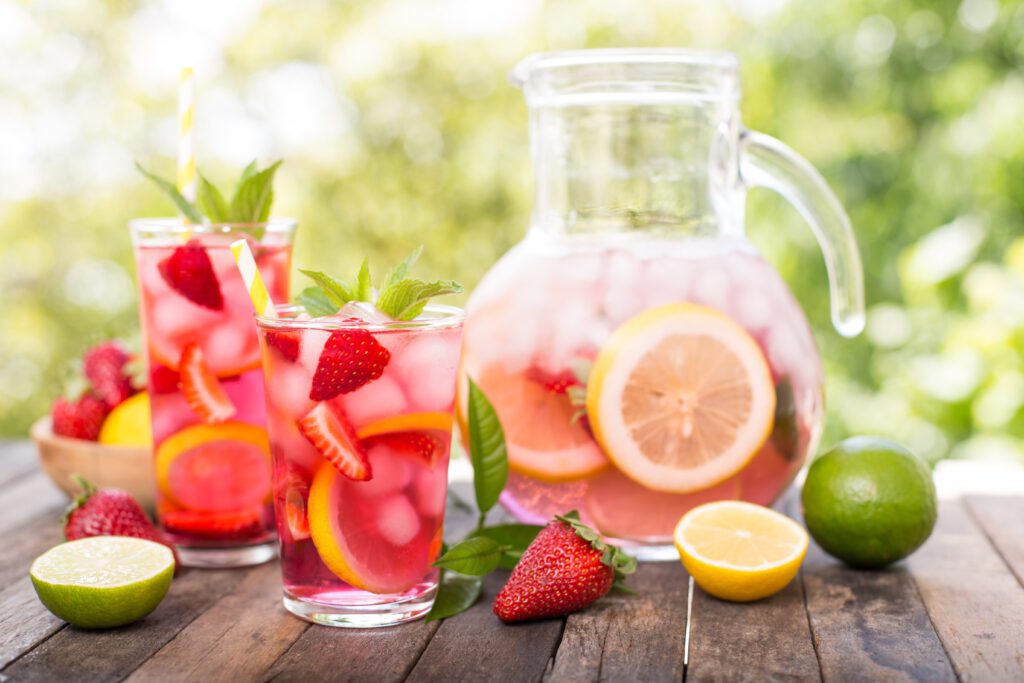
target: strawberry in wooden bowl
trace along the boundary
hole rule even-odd
[[[134,358],[120,342],[112,341],[100,344],[88,350],[82,360],[81,369],[66,395],[56,399],[49,415],[42,418],[31,427],[31,436],[37,445],[41,466],[55,484],[72,498],[80,491],[71,475],[78,474],[100,486],[126,490],[146,508],[152,509],[155,495],[148,396],[133,380]]]

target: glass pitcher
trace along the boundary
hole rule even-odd
[[[789,199],[811,226],[825,256],[831,288],[833,325],[844,336],[858,335],[863,326],[862,268],[848,217],[821,177],[807,162],[777,140],[742,128],[739,116],[738,60],[730,53],[672,50],[590,50],[533,55],[516,66],[511,79],[523,89],[529,108],[535,195],[530,232],[487,273],[469,301],[461,369],[459,421],[465,435],[465,377],[472,377],[493,403],[504,428],[511,472],[501,502],[521,521],[542,524],[556,514],[577,508],[585,521],[646,559],[677,557],[669,545],[678,518],[697,504],[720,499],[740,499],[767,505],[778,498],[818,443],[823,419],[822,366],[808,323],[786,284],[743,236],[747,188],[767,187]]]

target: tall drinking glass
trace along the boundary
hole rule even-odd
[[[432,566],[441,548],[451,433],[463,315],[459,308],[430,304],[415,321],[367,320],[345,314],[310,319],[300,307],[278,306],[278,317],[257,317],[263,354],[269,434],[273,461],[274,499],[280,543],[285,608],[305,620],[335,626],[358,627],[388,626],[423,616],[432,608],[439,572]],[[370,364],[377,368],[377,377],[325,400],[314,400],[322,380],[356,377]]]
[[[219,567],[257,564],[273,558],[276,552],[271,501],[271,473],[259,345],[252,317],[252,303],[228,245],[241,237],[248,240],[272,298],[284,302],[288,297],[291,251],[296,221],[276,218],[262,224],[230,225],[190,225],[178,219],[137,219],[130,223],[136,257],[142,328],[147,354],[157,488],[157,517],[161,526],[178,546],[182,562],[190,566]]]

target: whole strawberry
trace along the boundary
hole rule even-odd
[[[125,367],[131,356],[118,342],[110,341],[98,345],[88,350],[83,357],[84,374],[92,386],[93,391],[111,410],[134,393],[129,375]]]
[[[95,536],[127,536],[140,538],[160,543],[170,548],[174,554],[176,564],[180,565],[175,548],[159,529],[154,526],[138,502],[128,492],[117,489],[97,489],[92,483],[77,475],[73,475],[73,479],[83,488],[82,493],[74,499],[63,517],[65,537],[68,541]]]
[[[60,397],[54,403],[51,411],[52,429],[54,434],[66,437],[93,441],[97,440],[103,423],[109,411],[108,407],[105,402],[90,392],[85,392],[75,399]]]
[[[563,516],[556,516],[555,520],[542,530],[524,552],[505,585],[496,597],[493,608],[495,614],[506,623],[561,616],[584,609],[605,595],[627,575],[635,570],[636,559],[624,554],[617,548],[603,542],[598,533],[581,523],[577,512],[573,511]]]

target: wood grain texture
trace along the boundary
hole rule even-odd
[[[67,626],[0,672],[0,681],[5,676],[10,680],[21,682],[75,681],[79,683],[98,681],[119,681],[144,663],[224,594],[230,592],[251,570],[188,570],[175,579],[168,595],[154,613],[137,623],[117,629],[90,631]],[[193,654],[187,652],[182,655],[185,662],[189,661]]]
[[[907,562],[936,631],[959,678],[964,681],[1024,681],[1024,591],[995,549],[972,521],[962,502],[945,502],[940,504],[938,525],[931,538]]]
[[[469,610],[453,618],[443,621],[409,676],[409,681],[460,681],[513,683],[520,681],[539,681],[558,645],[564,621],[560,619],[547,620],[510,626],[502,623],[491,611],[494,598],[508,577],[508,572],[498,571],[485,578],[482,599]]]
[[[40,472],[35,472],[26,476],[18,478],[4,486],[0,493],[0,510],[4,510],[0,518],[0,537],[20,527],[30,520],[40,515],[44,510],[52,508],[63,508],[67,503],[67,498]]]
[[[812,541],[802,573],[806,604],[822,674],[825,680],[841,680],[854,670],[865,680],[955,682],[956,678],[912,578],[902,565],[883,571],[870,571],[851,569],[830,558]]]
[[[794,580],[781,592],[767,599],[749,603],[730,603],[711,597],[698,588],[695,592],[690,626],[691,638],[690,659],[686,678],[688,682],[717,681],[820,681],[820,671],[813,647],[804,602],[803,588],[799,580]]]
[[[3,551],[0,555],[0,585],[6,585],[22,577],[27,576],[32,561],[46,550],[65,540],[59,520],[63,506],[54,506],[35,513],[34,517],[3,535]]]
[[[637,595],[611,594],[584,611],[568,617],[561,642],[545,681],[561,683],[604,680],[613,681],[681,681],[683,676],[684,644],[687,592],[687,575],[681,564],[674,562],[642,564],[627,583]]]
[[[1024,587],[1024,533],[1021,528],[1024,521],[1024,496],[969,496],[964,501],[973,519],[986,535],[1014,574],[1020,584]]]
[[[307,683],[325,678],[325,672],[330,672],[330,681],[351,682],[373,681],[383,683],[404,680],[415,665],[440,624],[423,620],[399,626],[380,629],[349,630],[318,626],[311,626],[274,665],[265,680],[277,683]]]
[[[24,576],[0,592],[0,668],[3,668],[27,651],[65,626],[64,622],[50,613],[37,598],[29,578]]]
[[[272,665],[302,634],[310,625],[286,612],[281,604],[281,580],[277,563],[272,563],[253,568],[237,587],[218,600],[180,632],[128,678],[132,683],[175,681],[250,681],[259,679]]]

